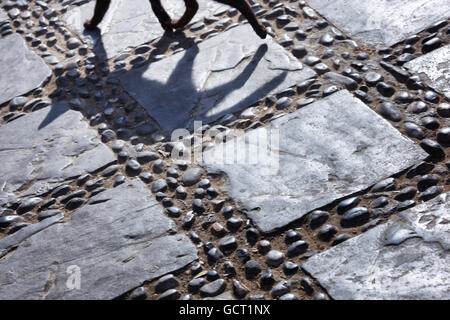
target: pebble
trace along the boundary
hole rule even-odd
[[[206,282],[205,278],[199,277],[201,278],[194,279],[189,282],[187,288],[189,292],[193,293],[197,293],[200,289],[200,288],[206,284]]]
[[[324,224],[326,225],[322,226],[317,235],[320,240],[325,241],[329,241],[338,231],[338,229],[334,226],[330,224]]]
[[[161,192],[165,192],[167,189],[167,184],[165,180],[166,179],[157,179],[152,185],[151,189],[153,193]]]
[[[423,201],[427,201],[434,198],[440,194],[443,190],[444,189],[440,186],[432,186],[424,191],[419,197],[419,200]]]
[[[378,106],[377,111],[385,118],[392,121],[397,122],[401,121],[402,119],[402,114],[398,108],[393,104],[389,102],[385,102]]]
[[[319,210],[316,210],[312,212],[310,216],[310,225],[312,229],[314,229],[318,227],[328,220],[328,218],[331,216],[327,212]]]
[[[341,234],[337,236],[336,236],[332,243],[333,247],[334,246],[347,240],[350,239],[350,235],[343,233],[345,234]]]
[[[193,168],[188,170],[183,174],[182,179],[182,181],[185,186],[190,186],[194,185],[200,181],[202,173],[202,170],[199,168]]]
[[[269,269],[267,270],[266,270],[261,274],[260,281],[261,287],[265,289],[272,287],[275,281],[273,274],[273,272]]]
[[[445,153],[442,148],[438,143],[434,141],[429,139],[425,139],[420,142],[420,146],[428,153],[432,156],[438,158],[443,158],[445,157]]]
[[[342,201],[338,204],[337,209],[338,214],[342,214],[351,209],[355,207],[359,204],[360,200],[358,197],[352,197]]]
[[[299,240],[291,244],[287,249],[287,255],[288,257],[292,257],[300,255],[306,252],[308,248],[308,244],[305,241]]]
[[[224,292],[226,288],[226,281],[222,279],[218,279],[214,281],[203,286],[200,290],[200,294],[204,297],[214,297]]]
[[[181,296],[180,292],[179,292],[175,289],[170,289],[164,292],[160,295],[159,300],[176,300]]]
[[[233,280],[232,284],[233,288],[233,292],[235,296],[239,299],[241,299],[245,297],[249,292],[249,290],[240,284],[240,282],[236,280]]]
[[[132,300],[144,300],[147,298],[147,294],[144,287],[139,287],[132,291],[130,298]]]
[[[450,104],[446,103],[442,103],[438,105],[436,109],[437,113],[442,117],[448,118],[449,116],[450,118]]]
[[[228,254],[232,253],[237,247],[237,242],[235,237],[233,236],[229,236],[221,239],[218,244],[219,245],[219,249],[227,255]]]
[[[262,269],[259,263],[255,260],[250,260],[245,263],[245,272],[248,278],[252,278],[258,275],[262,270]]]
[[[19,216],[13,215],[6,215],[0,217],[0,226],[1,228],[5,228],[11,225],[12,224],[20,222],[24,220],[24,218]]]
[[[342,217],[341,221],[341,225],[345,228],[354,227],[359,226],[367,222],[370,217],[370,213],[368,209],[364,207],[356,207],[352,209],[351,209],[345,213]]]
[[[142,168],[140,164],[135,160],[131,160],[127,162],[126,167],[126,171],[129,175],[134,176],[138,175],[141,172]]]
[[[289,275],[296,273],[298,271],[299,267],[298,265],[290,261],[286,261],[283,266],[283,269],[286,274]]]
[[[283,295],[279,298],[279,300],[283,300],[288,301],[298,300],[298,298],[295,294],[291,293],[287,293]]]
[[[319,42],[319,43],[323,45],[328,46],[332,45],[334,41],[334,37],[330,34],[328,33],[326,33],[320,37]]]
[[[42,202],[42,199],[37,197],[35,197],[27,199],[21,203],[17,209],[17,213],[19,214],[23,214],[32,210],[40,203]]]
[[[445,145],[446,145],[450,144],[450,128],[448,127],[444,127],[439,130],[437,134],[437,140],[440,144]]]
[[[388,178],[379,182],[372,188],[372,192],[375,193],[379,192],[390,191],[395,190],[396,186],[396,183],[394,178]]]

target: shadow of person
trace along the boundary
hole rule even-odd
[[[123,91],[128,97],[121,101],[114,98],[116,93],[122,91],[118,77],[110,74],[106,58],[108,58],[100,30],[85,32],[93,39],[95,58],[91,55],[89,59],[89,68],[82,66],[87,70],[85,75],[79,74],[76,69],[63,72],[57,75],[56,83],[57,87],[50,95],[53,101],[52,107],[39,126],[41,130],[70,109],[74,109],[81,112],[90,122],[93,127],[105,121],[107,128],[114,131],[117,137],[124,140],[141,135],[136,133],[136,127],[144,118],[152,121],[160,115],[167,116],[176,129],[180,121],[179,117],[183,113],[189,117],[189,123],[184,123],[186,128],[192,124],[196,116],[207,122],[214,119],[206,114],[210,108],[221,103],[229,95],[244,86],[251,77],[268,50],[266,42],[260,45],[248,62],[248,57],[238,63],[247,63],[241,72],[232,79],[212,88],[201,87],[194,81],[195,73],[195,62],[200,51],[199,47],[192,38],[186,38],[183,32],[166,33],[158,40],[152,43],[155,48],[151,53],[144,65],[127,71],[122,71],[120,75],[133,76],[135,82],[133,86],[133,95],[145,109],[140,111],[140,119],[132,118],[130,113],[126,123],[117,123],[115,118],[106,114],[110,106],[124,105],[125,101],[129,101],[130,92]],[[182,43],[185,50],[173,55],[182,55],[168,75],[167,79],[154,80],[146,78],[145,74],[154,63],[155,55],[162,54],[175,42]],[[238,111],[255,103],[278,87],[286,78],[288,72],[284,71],[269,81],[265,83],[248,95],[238,99],[231,99],[234,104],[224,110],[224,114]],[[159,104],[150,104],[139,101],[141,96],[148,97]],[[163,131],[159,125],[155,124],[155,130],[143,133],[142,135],[149,135],[157,131]],[[125,105],[124,112],[126,117],[129,111]],[[202,100],[210,100],[208,104],[203,104]],[[177,104],[169,103],[175,99]],[[62,100],[70,104],[70,108]],[[135,100],[131,104],[138,105]],[[108,85],[103,85],[112,79]]]

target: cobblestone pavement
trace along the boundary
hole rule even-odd
[[[146,0],[116,0],[97,32],[85,32],[80,25],[92,12],[93,0],[0,0],[0,236],[0,299],[319,299],[450,299],[449,221],[450,189],[450,2],[445,0],[401,0],[370,2],[351,0],[250,0],[251,6],[271,36],[261,41],[237,11],[208,0],[201,0],[199,13],[183,32],[163,33]],[[220,162],[224,148],[236,143],[253,149],[252,139],[271,130],[279,132],[278,140],[269,142],[267,159],[276,159],[275,173],[260,163]],[[162,1],[174,17],[181,15],[184,1]],[[185,129],[183,139],[172,140],[173,129]]]

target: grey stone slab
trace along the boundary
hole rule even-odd
[[[335,0],[307,0],[308,4],[326,18],[351,37],[361,43],[378,47],[390,46],[411,36],[421,31],[431,24],[440,20],[450,17],[450,2],[445,0],[385,0],[371,1],[349,0],[333,1]]]
[[[25,42],[19,34],[13,34],[0,39],[0,51],[2,54],[0,57],[0,85],[2,89],[0,91],[0,105],[8,101],[17,96],[25,94],[38,87],[52,75],[51,71],[42,59],[35,53],[28,49]]]
[[[404,66],[412,72],[424,75],[429,85],[436,90],[444,94],[450,100],[450,45],[437,49],[405,64]]]
[[[417,144],[402,135],[386,121],[345,89],[330,96],[271,122],[267,127],[250,131],[234,140],[225,143],[203,153],[203,164],[210,173],[224,172],[227,177],[228,182],[224,190],[243,207],[260,230],[264,232],[272,232],[300,218],[309,212],[343,197],[364,189],[425,159],[427,155]],[[257,159],[246,157],[247,152],[250,156],[257,154]],[[266,148],[262,142],[263,137],[267,137]],[[232,150],[226,153],[228,158],[224,158],[223,151]]]
[[[128,48],[136,47],[141,44],[146,43],[161,37],[165,33],[152,10],[148,0],[133,0],[132,4],[127,0],[117,0],[112,2],[110,7],[102,22],[99,26],[101,30],[101,38],[94,32],[85,32],[83,26],[84,21],[91,18],[94,10],[94,1],[89,3],[72,9],[67,13],[63,17],[70,29],[77,33],[85,42],[95,47],[96,53],[111,58],[124,51]],[[192,22],[200,20],[207,16],[213,16],[214,12],[224,6],[214,1],[200,1],[198,11]],[[173,20],[179,18],[184,12],[185,5],[183,0],[172,0],[168,1],[164,1],[163,5]]]
[[[8,17],[4,10],[0,8],[0,25],[3,22],[8,20]]]
[[[58,103],[19,118],[0,127],[0,185],[5,192],[27,191],[27,195],[44,193],[62,181],[95,171],[115,161],[115,157],[112,151],[97,138],[98,133],[89,127],[88,123],[84,121],[81,113],[70,109],[66,103]]]
[[[77,210],[69,220],[49,227],[30,237],[0,261],[0,299],[111,299],[119,296],[143,283],[179,269],[197,258],[197,249],[184,234],[173,234],[176,230],[176,224],[165,215],[163,209],[140,180],[133,180],[91,198],[89,203]],[[76,283],[71,276],[76,276],[73,270],[79,270],[80,279],[79,288],[70,285]]]
[[[120,79],[125,89],[143,105],[151,116],[158,121],[164,130],[170,131],[177,128],[192,127],[193,121],[211,122],[226,114],[240,110],[256,102],[268,94],[278,92],[315,75],[314,71],[304,66],[293,56],[270,38],[261,41],[249,25],[237,27],[205,41],[185,51],[122,75]]]
[[[374,299],[433,299],[448,300],[450,296],[450,258],[449,254],[450,244],[450,208],[449,193],[440,196],[436,199],[419,205],[400,214],[387,223],[376,227],[359,236],[346,241],[324,252],[311,257],[302,267],[320,283],[334,299],[357,299],[361,300]]]

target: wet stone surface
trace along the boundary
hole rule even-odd
[[[243,157],[240,164],[226,164],[222,151],[227,148],[226,144],[207,151],[203,155],[203,162],[209,172],[224,172],[229,182],[225,190],[244,207],[248,215],[262,232],[273,232],[300,218],[312,210],[330,203],[342,197],[364,189],[383,178],[408,168],[426,158],[426,153],[411,141],[400,134],[388,123],[351,95],[348,91],[344,90],[290,114],[273,121],[268,129],[279,130],[279,146],[269,142],[269,148],[273,154],[266,154],[268,160],[279,156],[279,167],[270,168],[270,163],[265,167],[260,163],[253,165]],[[263,129],[257,129],[239,138],[246,147],[258,142],[258,136]],[[279,155],[274,152],[279,150]]]

